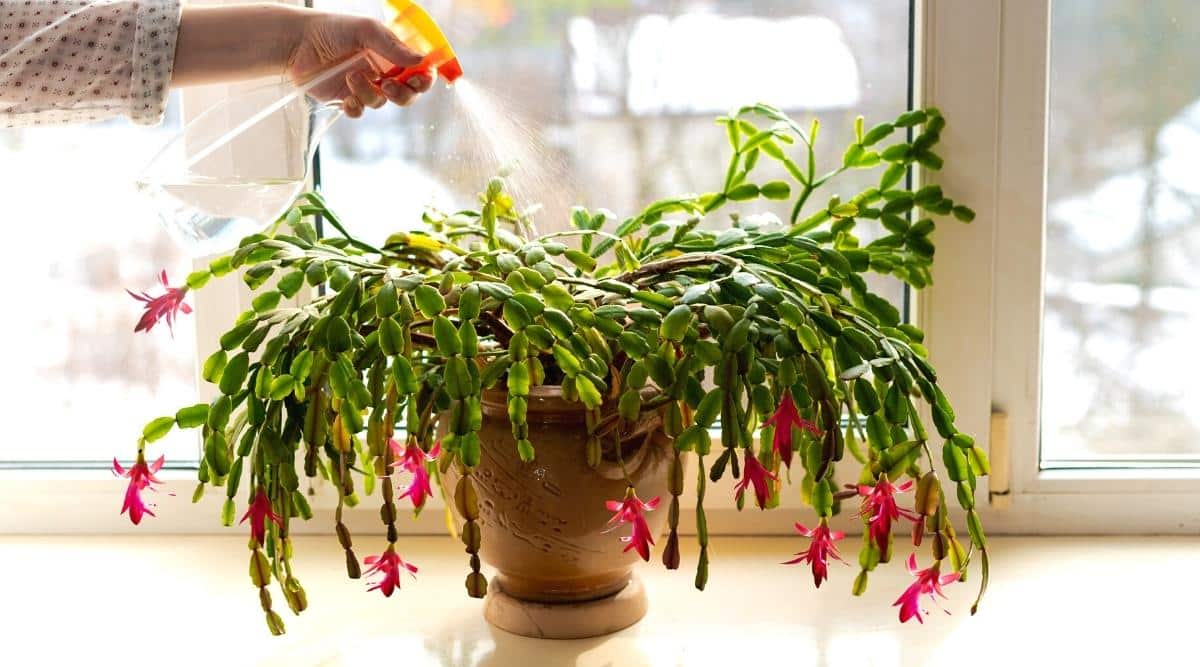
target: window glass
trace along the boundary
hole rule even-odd
[[[1200,276],[1195,269],[1200,246],[1200,71],[1195,41],[1200,28],[1200,3],[1184,0],[1058,0],[1052,4],[1050,126],[1045,295],[1042,458],[1043,466],[1165,464],[1194,461],[1200,453],[1200,407],[1195,389],[1195,342],[1200,339]]]
[[[8,283],[0,345],[5,352],[3,397],[0,406],[5,435],[0,440],[0,463],[62,465],[99,464],[130,453],[145,421],[196,401],[194,316],[186,316],[176,323],[173,339],[164,325],[145,335],[132,332],[142,309],[123,289],[161,293],[156,276],[164,268],[175,285],[180,283],[192,267],[137,195],[134,184],[137,173],[178,129],[178,105],[172,102],[165,124],[155,128],[135,127],[122,120],[82,126],[0,130],[0,182],[4,196],[5,273]],[[197,460],[195,435],[174,433],[155,447],[174,463]]]
[[[725,133],[713,118],[745,104],[762,101],[782,108],[805,123],[814,116],[822,122],[818,163],[828,169],[839,165],[858,113],[872,123],[893,119],[908,105],[909,0],[728,0],[648,2],[629,0],[433,0],[424,4],[446,29],[465,71],[463,82],[450,90],[440,85],[409,109],[386,109],[335,125],[321,146],[321,184],[332,206],[356,233],[376,242],[394,230],[418,225],[427,204],[449,209],[474,206],[476,194],[499,168],[514,159],[519,163],[511,180],[519,205],[541,204],[538,231],[566,230],[569,206],[577,203],[627,216],[657,198],[720,188],[729,154]],[[846,173],[827,194],[849,196],[877,182],[880,171]],[[317,7],[384,16],[380,0],[318,0]],[[878,281],[884,295],[899,301],[904,293],[898,281]],[[787,219],[787,203],[761,203],[753,211],[769,210]],[[714,215],[706,224],[721,227],[729,222]],[[874,224],[858,226],[866,241]]]

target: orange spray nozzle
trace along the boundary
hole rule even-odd
[[[419,64],[408,67],[394,67],[383,75],[381,79],[396,79],[403,82],[418,74],[434,71],[448,83],[452,83],[463,75],[463,70],[447,38],[432,17],[421,7],[411,0],[386,0],[386,4],[396,13],[389,23],[389,27],[398,38],[417,51],[425,54]]]

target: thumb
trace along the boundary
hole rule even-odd
[[[405,67],[416,65],[421,61],[422,56],[417,53],[403,42],[383,24],[377,21],[371,21],[365,28],[360,37],[361,46],[370,50],[386,59],[394,65]]]

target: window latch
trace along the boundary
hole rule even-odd
[[[1003,510],[1009,508],[1011,501],[1010,486],[1009,433],[1008,416],[1006,412],[994,408],[990,417],[989,447],[990,471],[988,478],[988,497],[989,505],[998,510]]]

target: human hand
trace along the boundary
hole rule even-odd
[[[353,119],[361,116],[365,107],[379,108],[389,101],[401,106],[408,106],[416,96],[429,90],[433,81],[433,74],[421,73],[407,78],[404,82],[389,78],[375,84],[380,74],[393,66],[410,67],[419,64],[421,56],[408,47],[382,23],[370,18],[306,10],[297,13],[297,25],[291,32],[296,38],[286,62],[286,73],[293,81],[302,82],[332,66],[341,63],[365,49],[375,54],[371,66],[355,70],[340,79],[319,85],[310,92],[322,100],[341,100],[344,113]]]

